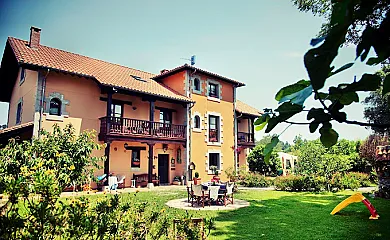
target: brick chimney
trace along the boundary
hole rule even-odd
[[[29,47],[34,48],[38,48],[38,47],[40,43],[40,35],[41,29],[33,26],[31,26],[30,30],[30,34]]]

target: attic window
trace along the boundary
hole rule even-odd
[[[147,81],[138,76],[133,75],[129,75],[132,77],[136,80],[145,82]]]

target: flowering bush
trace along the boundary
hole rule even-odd
[[[68,124],[63,131],[55,125],[52,133],[43,131],[40,139],[35,139],[31,142],[18,143],[12,139],[7,146],[0,150],[0,190],[8,196],[8,200],[0,209],[0,239],[134,239],[147,239],[174,238],[175,234],[172,227],[173,218],[165,213],[165,209],[159,210],[145,202],[129,201],[121,203],[118,195],[101,197],[97,202],[92,202],[87,198],[78,198],[68,199],[60,198],[60,194],[66,186],[83,184],[93,179],[93,172],[104,158],[91,156],[92,150],[100,150],[103,146],[95,143],[95,136],[93,132],[84,132],[77,136],[72,126]],[[189,225],[186,231],[179,234],[186,239],[202,239],[200,234],[193,234],[195,226]]]

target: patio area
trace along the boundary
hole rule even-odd
[[[234,200],[234,204],[227,204],[226,206],[222,205],[217,205],[213,204],[210,206],[206,206],[204,207],[197,205],[192,206],[191,202],[190,201],[189,203],[187,198],[183,198],[181,199],[177,199],[171,200],[166,203],[167,206],[174,208],[186,210],[196,210],[213,211],[230,210],[234,210],[245,207],[249,207],[250,203],[244,200],[236,199]]]

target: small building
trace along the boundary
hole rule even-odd
[[[283,176],[289,175],[294,173],[295,167],[297,166],[298,158],[299,157],[286,153],[282,152],[278,152],[278,155],[280,159],[282,164]]]

